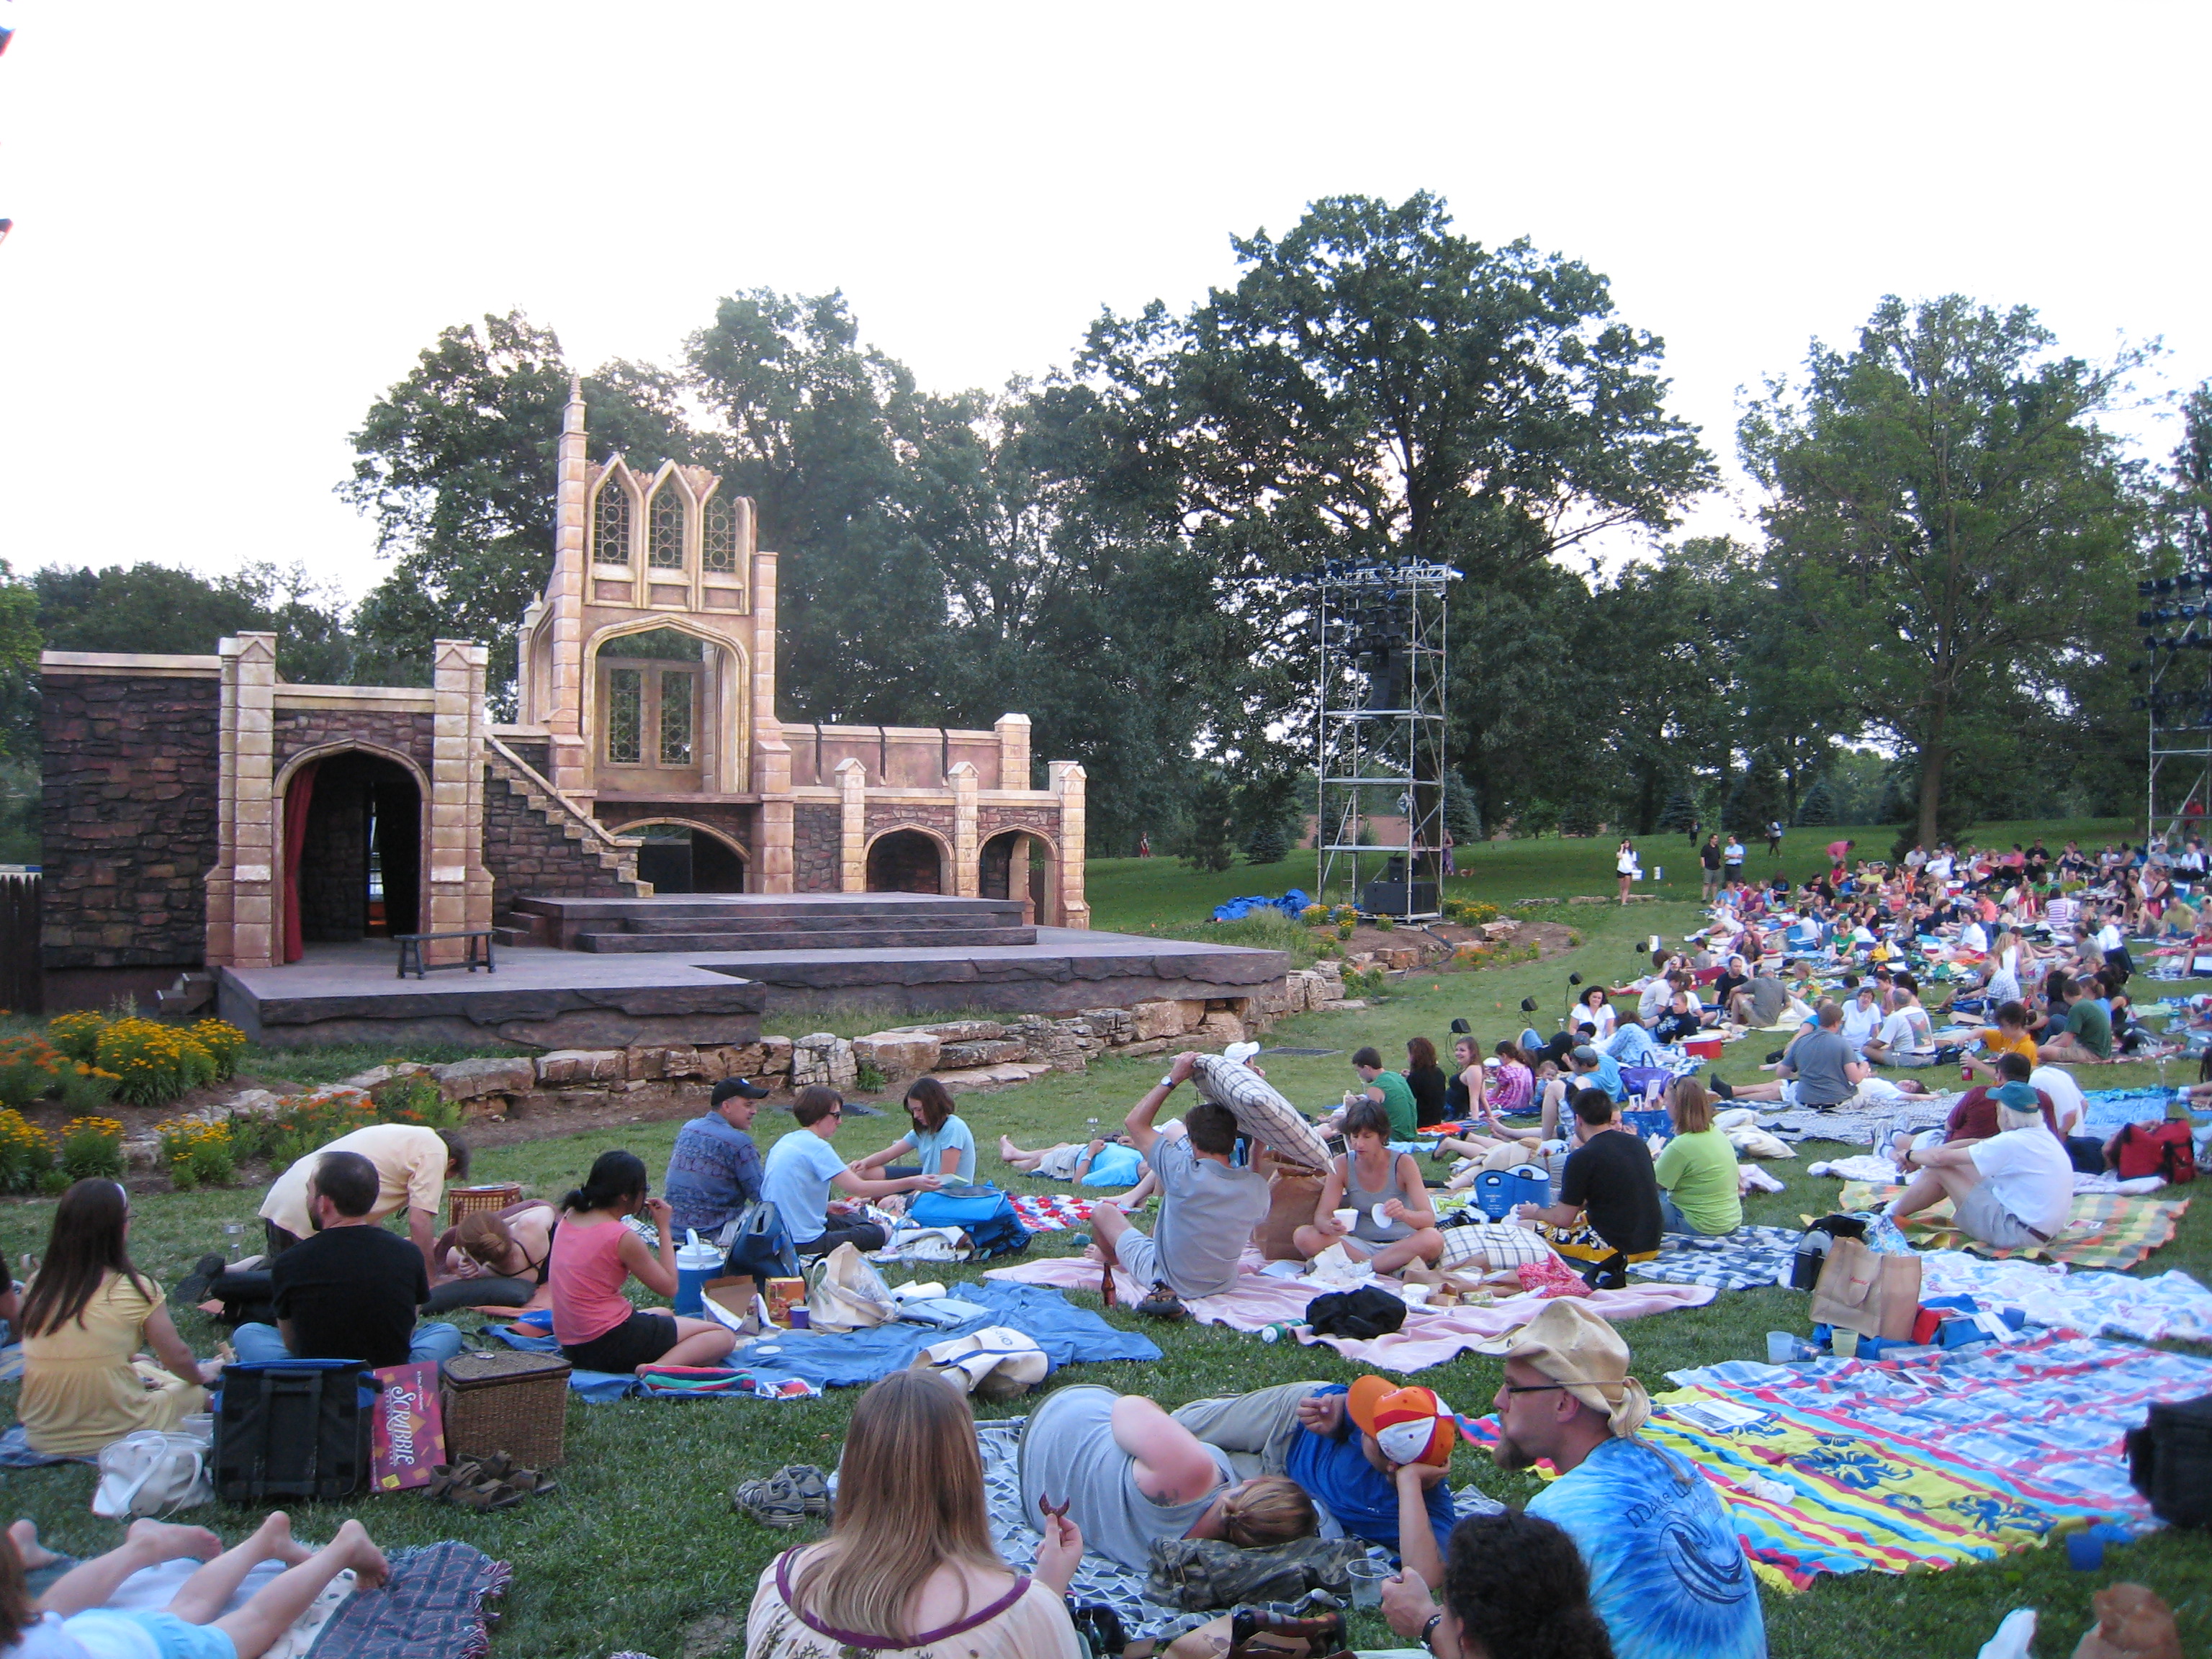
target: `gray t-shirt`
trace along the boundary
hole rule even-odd
[[[1253,1168],[1232,1169],[1215,1160],[1197,1158],[1185,1137],[1158,1139],[1146,1158],[1161,1180],[1162,1201],[1153,1235],[1159,1274],[1182,1297],[1219,1294],[1233,1287],[1242,1254],[1271,1207],[1267,1178]]]
[[[1849,1098],[1856,1091],[1846,1075],[1844,1066],[1861,1058],[1838,1032],[1817,1027],[1797,1038],[1789,1052],[1787,1063],[1798,1082],[1798,1104],[1805,1106],[1834,1105]]]
[[[1029,1417],[1019,1449],[1018,1474],[1024,1518],[1037,1517],[1040,1497],[1069,1504],[1068,1516],[1080,1528],[1085,1547],[1141,1573],[1148,1568],[1152,1540],[1183,1538],[1224,1486],[1238,1480],[1228,1453],[1209,1444],[1205,1449],[1221,1474],[1221,1485],[1196,1500],[1176,1505],[1158,1504],[1139,1491],[1133,1474],[1133,1459],[1113,1440],[1110,1417],[1118,1395],[1104,1388],[1079,1384],[1049,1394]]]
[[[1745,988],[1753,1003],[1756,1024],[1760,1027],[1771,1027],[1780,1018],[1789,1002],[1790,993],[1781,980],[1770,975],[1761,975],[1751,978]]]

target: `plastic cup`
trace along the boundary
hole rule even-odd
[[[1332,1211],[1333,1218],[1341,1231],[1349,1233],[1356,1224],[1358,1215],[1358,1210],[1353,1206],[1343,1206]]]
[[[805,1330],[811,1328],[811,1317],[809,1310],[803,1306],[793,1305],[787,1312],[789,1328],[793,1330]]]
[[[1354,1607],[1358,1608],[1375,1608],[1380,1607],[1382,1582],[1390,1576],[1390,1570],[1382,1564],[1363,1559],[1349,1563],[1347,1568]]]
[[[1771,1330],[1766,1335],[1767,1358],[1770,1364],[1781,1364],[1788,1363],[1796,1357],[1798,1340],[1792,1333]]]
[[[1838,1357],[1853,1358],[1856,1356],[1859,1341],[1859,1334],[1853,1330],[1838,1328],[1833,1334],[1833,1351]]]

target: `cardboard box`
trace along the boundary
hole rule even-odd
[[[447,1462],[439,1366],[435,1362],[419,1362],[375,1370],[369,1374],[380,1391],[372,1426],[372,1489],[380,1493],[414,1489],[428,1485],[433,1467]]]
[[[702,1286],[702,1295],[741,1321],[752,1312],[759,1288],[750,1275],[726,1275],[709,1279]]]

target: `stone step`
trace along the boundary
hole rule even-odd
[[[575,949],[603,953],[928,949],[1033,945],[1036,937],[1034,927],[852,927],[839,932],[805,931],[757,927],[688,933],[579,932],[574,938]]]
[[[714,912],[670,915],[664,912],[625,915],[622,919],[623,931],[641,934],[750,933],[764,931],[796,934],[822,934],[887,927],[910,929],[926,926],[950,933],[993,930],[1021,924],[1018,906],[1011,910],[950,908],[921,917],[889,910],[857,908],[781,914],[750,909],[739,914]]]

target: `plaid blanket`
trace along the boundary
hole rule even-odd
[[[1830,1358],[1783,1367],[1740,1361],[1671,1375],[1681,1388],[1657,1397],[1645,1435],[1690,1458],[1717,1489],[1747,1553],[1761,1571],[1802,1589],[1820,1572],[1935,1571],[2048,1542],[2058,1529],[2110,1522],[2137,1535],[2158,1525],[2129,1484],[2122,1439],[2156,1401],[2181,1401],[2212,1389],[2212,1361],[2100,1341],[2053,1337],[2011,1346],[1989,1345],[1918,1364]],[[1712,1404],[1759,1413],[1734,1430],[1696,1413]],[[1468,1425],[1483,1444],[1494,1438],[1494,1418]]]
[[[1954,1222],[1948,1200],[1903,1223],[1915,1247],[1923,1249],[1966,1249],[1991,1259],[2042,1258],[2086,1267],[2125,1269],[2142,1262],[2156,1249],[2171,1241],[2190,1200],[2125,1196],[2107,1192],[2076,1194],[2069,1224],[2051,1243],[2002,1250],[1968,1238]],[[1837,1207],[1846,1213],[1881,1208],[1903,1190],[1899,1186],[1850,1182],[1844,1186]]]
[[[1012,1206],[1023,1226],[1032,1232],[1087,1227],[1091,1204],[1096,1200],[1060,1194],[1012,1194]]]
[[[1789,1229],[1745,1225],[1727,1235],[1696,1237],[1667,1237],[1656,1260],[1630,1264],[1629,1273],[1636,1277],[1663,1282],[1705,1285],[1717,1291],[1739,1291],[1787,1284],[1801,1232]]]
[[[392,1570],[386,1587],[377,1594],[350,1595],[327,1622],[308,1652],[308,1659],[478,1659],[489,1650],[486,1601],[502,1596],[512,1577],[510,1566],[463,1542],[446,1541],[426,1547],[386,1552]]]

